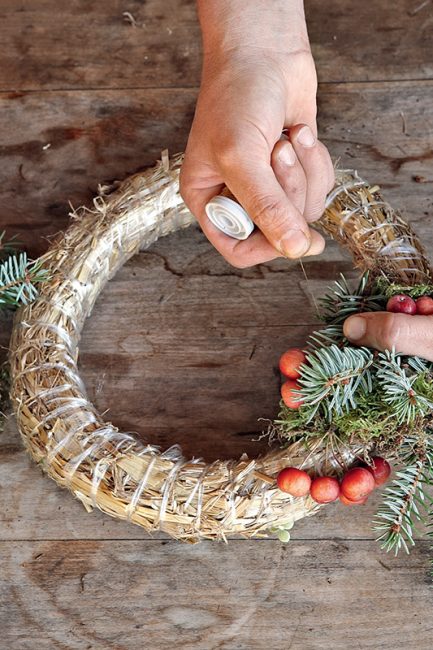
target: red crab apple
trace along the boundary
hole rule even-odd
[[[365,504],[368,498],[368,496],[365,497],[360,499],[354,500],[349,499],[341,492],[339,496],[339,499],[341,503],[347,506],[360,505]]]
[[[289,408],[294,409],[298,409],[302,405],[303,401],[295,392],[301,388],[299,384],[295,381],[290,379],[282,384],[281,389],[281,395],[285,405]]]
[[[369,495],[375,489],[375,481],[372,474],[367,468],[357,467],[348,471],[343,478],[341,484],[341,491],[347,499],[355,501],[359,500]]]
[[[324,476],[315,478],[312,481],[310,490],[310,494],[313,500],[321,504],[329,503],[334,501],[339,497],[340,491],[340,486],[337,478]]]
[[[300,497],[305,496],[309,493],[311,482],[311,478],[305,471],[292,467],[288,467],[280,471],[277,477],[277,484],[279,489],[295,497]]]
[[[280,359],[279,363],[279,367],[282,374],[291,379],[297,379],[302,375],[299,371],[300,365],[306,362],[306,356],[302,350],[298,348],[292,348],[283,353]]]
[[[403,313],[412,315],[416,314],[417,310],[417,306],[415,302],[411,297],[404,294],[398,294],[391,297],[388,301],[385,309],[389,312],[399,313]]]
[[[416,313],[420,315],[433,315],[433,299],[428,296],[422,296],[416,300]]]
[[[391,467],[389,463],[383,458],[379,457],[374,457],[371,459],[372,463],[371,467],[370,465],[365,468],[372,474],[376,486],[380,486],[387,481],[391,473]]]

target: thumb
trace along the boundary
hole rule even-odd
[[[390,350],[394,348],[397,353],[413,356],[419,356],[433,362],[433,316],[409,315],[400,313],[382,312],[369,313],[357,314],[346,319],[343,328],[344,335],[354,344],[378,349],[382,351],[386,349]]]

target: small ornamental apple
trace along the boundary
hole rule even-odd
[[[282,384],[281,389],[281,396],[285,405],[289,408],[294,409],[298,409],[302,405],[303,401],[301,397],[294,392],[300,390],[300,385],[295,381],[290,379]]]
[[[279,363],[279,367],[282,374],[291,379],[296,379],[300,378],[301,374],[299,370],[301,364],[306,362],[306,356],[302,350],[298,348],[291,348],[284,353],[281,357]]]
[[[365,504],[368,498],[368,496],[365,497],[357,500],[353,500],[349,499],[341,492],[340,491],[339,499],[341,503],[347,506],[360,505]]]
[[[347,499],[354,501],[361,499],[369,495],[375,489],[375,481],[372,474],[367,468],[357,467],[348,471],[343,478],[341,484],[341,491]]]
[[[379,457],[374,457],[371,459],[372,463],[371,467],[370,465],[365,468],[372,474],[376,486],[380,486],[387,481],[391,473],[391,467],[389,463],[383,458]]]
[[[310,495],[313,500],[320,504],[326,504],[334,501],[339,497],[340,491],[340,484],[336,478],[324,476],[315,478],[312,481],[310,491]]]
[[[385,309],[389,312],[399,313],[403,313],[413,315],[417,313],[417,305],[413,299],[409,296],[404,294],[398,294],[391,297],[388,301]]]
[[[309,492],[311,484],[311,479],[307,472],[293,467],[288,467],[280,471],[277,477],[277,484],[279,489],[295,497],[299,497],[306,496]]]
[[[433,315],[433,298],[426,296],[422,296],[416,300],[416,313],[420,315]]]

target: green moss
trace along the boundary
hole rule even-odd
[[[384,293],[387,298],[397,294],[406,294],[413,298],[417,298],[426,295],[433,295],[433,284],[423,284],[412,286],[394,283],[389,283],[385,278],[381,277],[376,280],[376,286]]]
[[[374,440],[376,446],[393,449],[401,438],[403,430],[405,435],[411,435],[419,425],[418,419],[413,425],[397,426],[394,412],[392,406],[383,401],[380,388],[376,385],[371,393],[359,395],[356,408],[348,411],[339,416],[334,416],[331,423],[322,415],[318,414],[308,424],[309,409],[304,407],[297,410],[287,408],[281,400],[280,405],[280,411],[277,418],[274,422],[272,433],[283,443],[292,443],[303,439],[308,446],[309,439],[325,436],[332,437],[340,442],[342,446],[349,444],[355,439],[367,444]],[[425,373],[415,381],[416,390],[429,399],[433,399],[433,383]]]

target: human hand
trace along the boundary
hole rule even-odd
[[[308,226],[323,214],[326,195],[334,185],[334,170],[328,151],[317,139],[316,114],[316,73],[309,46],[301,0],[277,0],[271,4],[266,0],[256,0],[246,3],[241,0],[199,0],[198,4],[204,44],[202,83],[180,177],[180,190],[185,202],[198,220],[206,236],[222,255],[234,266],[245,267],[264,262],[283,255],[293,258],[321,253],[325,243],[321,235]],[[205,215],[205,204],[222,190],[224,183],[240,202],[258,227],[247,240],[237,241],[220,232]],[[289,128],[288,140],[279,140],[283,128]]]
[[[345,321],[343,329],[345,336],[356,345],[365,346],[381,350],[391,350],[395,348],[396,352],[406,355],[418,356],[433,362],[433,316],[417,315],[410,315],[401,313],[383,312],[373,312],[353,315]]]

